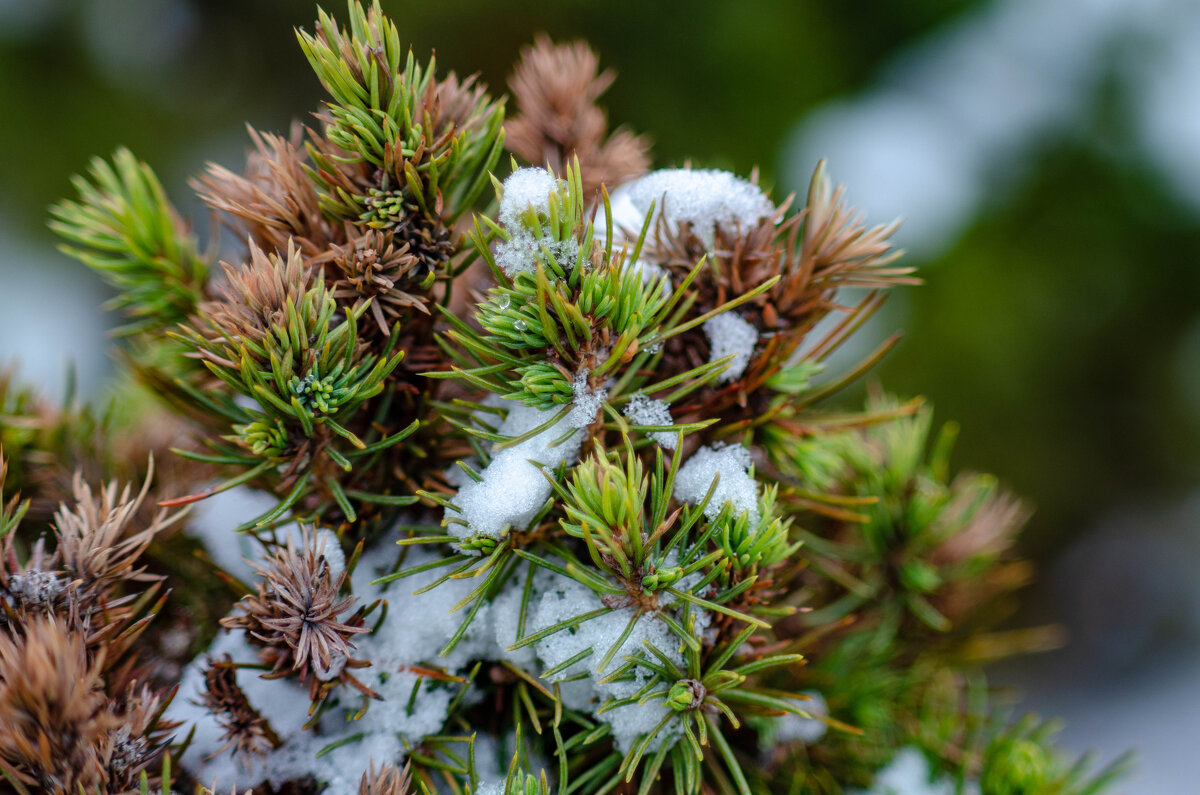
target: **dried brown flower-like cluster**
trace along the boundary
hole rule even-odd
[[[615,186],[645,172],[650,164],[648,140],[625,129],[618,129],[609,134],[607,115],[597,102],[612,84],[615,74],[610,70],[600,71],[597,54],[584,42],[556,45],[544,34],[525,49],[509,83],[519,112],[506,122],[506,145],[514,154],[528,162],[547,165],[558,174],[578,157],[585,196],[592,197],[601,185]]]
[[[134,646],[161,603],[153,603],[159,579],[137,564],[149,543],[174,520],[164,512],[139,530],[133,524],[149,489],[149,479],[137,495],[113,482],[95,492],[77,476],[72,506],[64,503],[55,516],[54,550],[47,553],[44,539],[37,539],[23,565],[18,554],[17,522],[23,512],[14,498],[0,512],[0,531],[4,532],[0,580],[0,750],[0,769],[12,780],[46,793],[115,793],[128,791],[162,751],[173,725],[160,719],[166,699],[143,684]],[[0,451],[0,480],[7,469]]]
[[[339,595],[346,580],[346,572],[332,573],[325,552],[326,536],[315,536],[305,530],[298,543],[290,534],[285,544],[277,549],[265,565],[253,566],[261,577],[256,593],[247,595],[238,605],[241,613],[221,620],[224,627],[244,630],[262,649],[261,656],[276,675],[298,674],[301,681],[309,683],[314,700],[333,680],[346,681],[369,693],[346,669],[365,664],[351,659],[354,651],[353,636],[366,632],[361,609],[345,620],[341,617],[355,605],[356,597]]]

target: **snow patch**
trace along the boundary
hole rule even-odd
[[[558,181],[550,172],[542,168],[531,167],[519,169],[511,174],[504,182],[499,215],[500,222],[511,231],[520,226],[520,216],[530,209],[544,216],[549,216],[549,196],[558,190]]]
[[[791,699],[795,707],[815,717],[806,718],[789,713],[777,719],[775,740],[782,742],[800,742],[807,745],[814,743],[823,737],[827,729],[827,725],[817,717],[828,717],[828,707],[823,697],[815,691],[804,692],[810,699]]]
[[[672,231],[687,222],[708,248],[713,247],[717,228],[728,233],[747,230],[775,212],[775,207],[759,187],[729,172],[718,170],[662,169],[625,184],[613,192],[610,202],[614,228],[630,239],[637,239],[652,203],[656,203],[652,225],[661,214]]]
[[[453,501],[459,510],[446,509],[445,518],[459,517],[467,522],[465,526],[456,522],[447,523],[447,531],[461,539],[482,536],[500,540],[510,528],[524,530],[552,493],[552,487],[534,461],[552,470],[565,462],[574,462],[578,455],[585,429],[572,425],[568,417],[519,444],[495,451],[491,461],[480,473],[481,481],[470,481],[460,489]],[[498,430],[501,435],[518,437],[550,421],[558,411],[554,409],[542,410],[508,400],[508,416]]]
[[[316,535],[317,548],[325,559],[332,578],[336,580],[345,570],[345,554],[335,533],[327,529],[321,529]]]
[[[563,701],[570,708],[590,711],[611,726],[617,750],[627,754],[641,735],[656,728],[670,710],[659,698],[644,704],[631,704],[603,712],[597,712],[608,698],[632,698],[655,674],[641,667],[634,668],[631,679],[605,682],[601,680],[625,664],[625,657],[647,654],[645,643],[650,642],[682,668],[683,664],[682,644],[665,623],[651,613],[638,617],[631,632],[603,668],[599,665],[638,613],[632,608],[620,608],[551,635],[537,642],[537,654],[546,668],[554,668],[590,648],[591,654],[555,675],[553,682],[586,671],[588,678],[562,685]],[[526,631],[530,634],[604,606],[596,593],[576,581],[538,572],[543,585]],[[674,741],[682,731],[678,720],[669,722],[656,736],[650,750],[657,750],[664,741]]]
[[[461,674],[474,660],[505,658],[491,625],[491,605],[484,605],[460,643],[445,657],[437,656],[465,616],[465,611],[450,612],[478,584],[468,580],[450,580],[423,594],[412,593],[434,582],[443,572],[437,568],[389,584],[371,585],[371,581],[389,572],[397,554],[389,544],[363,554],[352,576],[354,593],[367,605],[380,598],[388,602],[388,617],[375,633],[357,638],[356,657],[372,663],[354,674],[384,700],[371,702],[366,714],[358,720],[350,719],[362,705],[356,692],[345,689],[338,704],[328,710],[313,730],[301,729],[310,718],[308,690],[287,679],[262,679],[258,670],[240,669],[236,678],[251,703],[267,718],[284,744],[261,760],[236,758],[228,750],[209,759],[223,744],[219,723],[200,705],[205,681],[203,656],[186,668],[179,694],[168,710],[168,718],[183,721],[182,733],[195,726],[195,737],[184,764],[201,782],[217,784],[213,791],[227,791],[235,784],[244,789],[266,780],[277,787],[287,781],[311,776],[327,785],[324,795],[356,795],[366,762],[403,764],[407,747],[443,730],[450,703],[460,685],[440,682],[422,676],[411,666],[439,666]],[[236,663],[257,662],[257,650],[246,641],[244,632],[222,632],[207,653],[217,659],[229,654]],[[415,566],[438,559],[434,552],[412,549],[405,565]],[[322,748],[358,734],[363,736],[316,758]]]
[[[600,412],[609,392],[606,388],[592,388],[588,382],[588,371],[584,370],[575,376],[573,383],[573,408],[565,419],[567,426],[574,428],[584,428],[592,423]]]
[[[732,505],[734,515],[749,512],[752,521],[757,521],[759,516],[757,500],[758,494],[757,483],[748,471],[752,464],[751,452],[742,445],[717,445],[700,447],[680,468],[675,478],[674,495],[677,500],[695,505],[702,502],[713,482],[719,475],[719,480],[712,497],[703,511],[709,519],[715,519],[727,502]]]
[[[664,426],[673,424],[673,420],[668,403],[652,399],[641,393],[634,395],[626,405],[623,414],[634,425],[653,426]],[[674,450],[678,439],[677,434],[669,431],[654,431],[647,435],[665,449]]]
[[[731,311],[726,311],[710,319],[703,324],[703,329],[710,342],[710,362],[716,361],[732,354],[733,358],[722,372],[718,380],[726,382],[736,380],[744,373],[749,363],[758,339],[758,330],[750,323]]]
[[[942,776],[933,781],[933,773],[925,756],[917,748],[907,747],[899,751],[889,764],[878,772],[870,790],[852,790],[853,795],[953,795],[956,791],[955,783],[948,777]],[[978,786],[969,782],[963,795],[978,795]]]

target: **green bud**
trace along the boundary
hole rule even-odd
[[[678,567],[660,569],[656,572],[647,575],[642,578],[641,583],[642,587],[648,590],[653,591],[672,586],[682,577],[682,568]]]
[[[544,408],[554,408],[571,402],[574,396],[572,381],[553,365],[547,362],[539,361],[525,366],[519,369],[521,395],[515,398],[528,405]]]
[[[495,549],[498,540],[490,536],[476,535],[466,538],[460,542],[460,547],[465,551],[479,551],[486,555],[491,553]]]
[[[371,228],[380,229],[386,229],[394,226],[409,213],[405,205],[402,191],[391,191],[371,188],[367,196],[363,197],[361,202],[365,209],[359,216],[359,220]]]
[[[247,424],[234,426],[234,430],[239,442],[256,455],[268,458],[274,458],[282,455],[289,449],[288,434],[287,430],[278,418],[263,418]]]
[[[703,684],[693,679],[683,679],[674,683],[670,689],[665,699],[665,704],[677,712],[681,712],[698,708],[703,703],[707,693]]]

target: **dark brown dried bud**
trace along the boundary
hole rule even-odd
[[[209,660],[205,673],[205,690],[202,704],[212,712],[224,730],[225,744],[208,758],[215,757],[232,746],[234,754],[247,758],[264,756],[267,751],[280,745],[281,741],[266,719],[251,705],[236,679],[237,667],[227,654],[223,661]]]
[[[434,260],[413,252],[413,244],[402,239],[405,231],[410,229],[409,217],[393,231],[370,230],[358,234],[352,225],[347,225],[348,244],[334,246],[328,251],[312,260],[313,265],[326,265],[336,299],[350,306],[365,298],[371,298],[370,311],[382,335],[388,335],[392,324],[408,310],[415,309],[428,314],[423,282],[433,270]],[[441,256],[436,250],[430,256]],[[406,291],[415,288],[416,293]]]

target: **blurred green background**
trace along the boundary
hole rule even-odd
[[[537,32],[589,41],[619,76],[606,98],[612,119],[653,137],[657,166],[689,162],[747,173],[756,165],[777,198],[802,189],[817,157],[828,155],[834,179],[846,173],[850,196],[878,223],[900,210],[911,216],[901,238],[928,283],[897,298],[867,336],[903,326],[906,338],[876,374],[888,390],[928,396],[941,418],[962,422],[957,464],[996,473],[1038,508],[1023,544],[1047,574],[1031,596],[1030,618],[1065,621],[1075,637],[1074,652],[1012,674],[1048,704],[1084,722],[1070,743],[1117,743],[1138,731],[1130,723],[1103,736],[1086,730],[1113,721],[1091,708],[1108,681],[1191,659],[1200,631],[1195,489],[1200,480],[1200,67],[1200,16],[1194,3],[1165,0],[862,0],[518,3],[501,0],[383,3],[420,57],[435,49],[442,67],[475,73],[500,92],[519,50]],[[158,169],[174,198],[208,227],[185,183],[210,158],[238,169],[244,158],[244,123],[279,131],[314,107],[320,95],[291,32],[316,16],[312,3],[276,0],[0,0],[0,355],[21,355],[26,373],[55,389],[70,356],[87,388],[100,390],[107,369],[99,283],[55,252],[45,225],[46,205],[69,192],[69,178],[91,157],[125,144]],[[1066,670],[1091,676],[1093,690],[1060,688]],[[1178,734],[1154,714],[1156,730]]]

